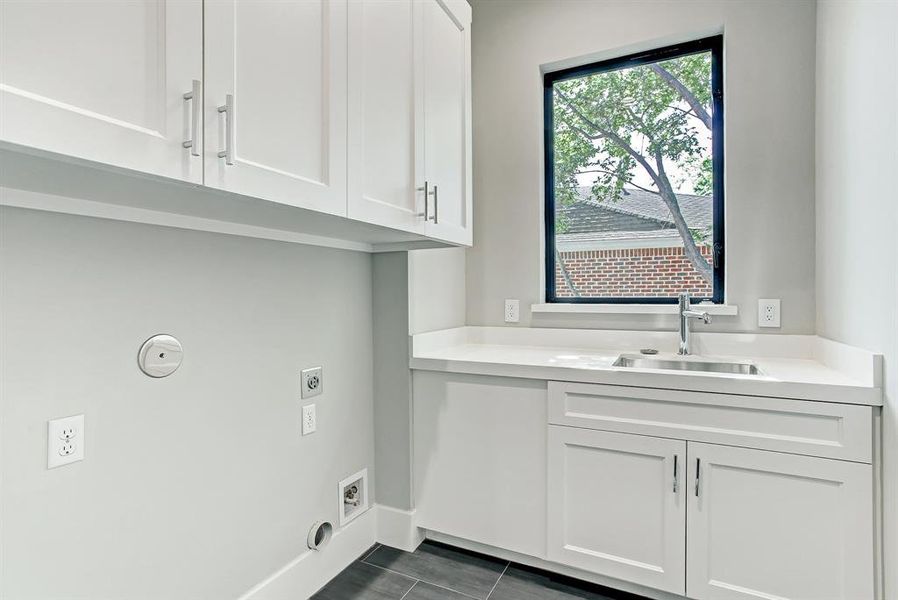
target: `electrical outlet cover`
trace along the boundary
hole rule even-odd
[[[781,299],[759,299],[758,304],[758,327],[777,328],[781,326]]]
[[[48,435],[47,468],[51,469],[84,459],[85,436],[84,431],[84,414],[67,417],[48,421]]]
[[[321,366],[306,369],[301,371],[301,397],[303,399],[320,395],[323,391],[323,371]]]
[[[302,435],[307,435],[313,433],[317,430],[317,421],[316,404],[311,404],[302,407]]]
[[[512,323],[517,323],[520,319],[520,301],[517,299],[505,299],[505,322]]]

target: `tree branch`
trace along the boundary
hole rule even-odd
[[[640,190],[648,192],[654,194],[658,194],[658,191],[635,184],[632,180],[621,177],[618,173],[601,169],[589,169],[587,170],[582,170],[577,172],[578,174],[593,173],[599,173],[611,175],[623,180],[628,184]]]
[[[572,112],[589,127],[598,132],[599,136],[610,140],[633,157],[651,176],[656,180],[657,174],[644,156],[631,147],[628,142],[616,133],[602,128],[582,113],[564,93],[556,89],[557,93]]]
[[[630,108],[625,106],[624,108],[629,115],[637,131],[646,137],[652,143],[655,141],[649,128],[641,117],[637,116]]]
[[[659,178],[656,182],[659,187],[659,194],[669,209],[671,217],[684,245],[684,253],[694,268],[705,281],[711,283],[712,279],[712,270],[710,265],[701,254],[679,206],[678,199],[664,169],[663,157],[660,151],[656,149],[654,153],[654,158],[657,165]]]
[[[564,281],[569,290],[573,293],[575,297],[579,297],[581,295],[579,291],[575,286],[562,257],[560,251],[555,247],[555,258],[561,272]]]
[[[556,89],[556,93],[574,114],[601,137],[609,140],[625,151],[639,163],[649,174],[658,188],[658,192],[670,211],[671,217],[684,245],[684,253],[692,265],[702,278],[708,282],[712,282],[712,272],[711,267],[701,254],[680,209],[677,197],[664,169],[663,156],[658,148],[654,149],[653,154],[657,169],[653,168],[646,158],[630,146],[628,142],[615,132],[604,129],[591,120],[579,110],[565,94]],[[579,130],[590,139],[596,138]],[[572,128],[579,129],[569,123]],[[704,110],[699,103],[700,108]]]
[[[697,116],[710,131],[712,128],[712,121],[710,115],[702,104],[694,94],[681,82],[672,74],[657,63],[655,63],[649,66],[655,73],[681,96],[686,103],[690,106]]]
[[[679,107],[671,105],[667,105],[669,109],[683,113],[686,116],[693,116],[697,118],[699,117],[694,112],[690,107],[690,110],[685,110]]]

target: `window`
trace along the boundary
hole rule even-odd
[[[544,78],[545,148],[546,302],[673,303],[682,290],[697,299],[723,303],[724,271],[722,35],[546,74]]]

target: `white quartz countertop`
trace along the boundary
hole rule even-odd
[[[694,358],[752,362],[761,370],[761,375],[746,375],[618,367],[612,365],[621,354],[638,354],[642,348],[658,349],[660,358],[675,355],[678,333],[503,327],[462,327],[412,336],[410,365],[412,369],[559,381],[566,381],[812,400],[853,404],[881,405],[882,359],[880,355],[816,336],[694,333],[692,341]]]

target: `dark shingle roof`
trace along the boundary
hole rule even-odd
[[[585,186],[579,188],[579,198],[570,205],[557,207],[557,211],[564,215],[567,226],[565,234],[600,232],[639,232],[654,231],[675,228],[669,210],[659,195],[641,190],[627,188],[618,201],[597,201],[591,198],[591,187]],[[693,229],[706,229],[712,225],[713,207],[713,199],[709,196],[681,194],[677,196],[680,209],[689,227]]]

